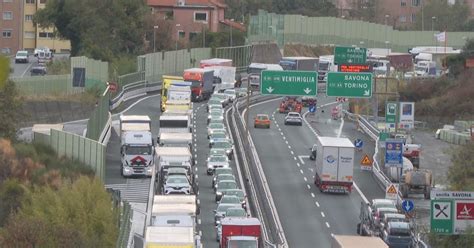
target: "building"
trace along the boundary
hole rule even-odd
[[[43,29],[33,24],[33,17],[37,10],[44,8],[47,0],[20,0],[24,2],[23,23],[23,33],[22,46],[24,50],[32,51],[36,48],[46,47],[50,48],[54,52],[70,52],[70,42],[59,38],[55,35],[54,28]]]
[[[194,38],[197,34],[207,30],[211,32],[220,32],[222,25],[229,26],[235,29],[245,30],[245,27],[239,23],[224,18],[225,10],[227,7],[223,0],[147,0],[147,4],[151,7],[152,13],[160,20],[169,20],[172,24],[173,40],[179,40],[186,43]]]
[[[409,27],[413,25],[421,16],[420,12],[422,8],[423,0],[377,0],[377,20],[382,24],[386,24],[392,26],[396,28],[403,27]]]
[[[0,29],[1,33],[0,40],[0,54],[9,55],[15,54],[19,50],[21,50],[22,46],[21,29],[22,17],[23,19],[22,10],[22,1],[16,0],[0,0],[0,11],[1,15],[0,24]]]

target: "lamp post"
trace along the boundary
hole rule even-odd
[[[205,25],[209,24],[208,23],[206,20],[204,23],[203,21],[203,27],[202,31],[203,35],[203,39],[202,44],[203,42],[203,48],[205,48]]]
[[[156,30],[158,29],[158,25],[156,25],[152,28],[154,28],[153,33],[153,51],[155,54],[156,50]]]
[[[388,18],[391,16],[387,14],[385,16],[385,43],[387,51],[387,55],[388,53],[388,26],[387,24]]]
[[[174,57],[175,61],[175,75],[177,72],[177,55],[178,45],[179,33],[178,29],[176,29],[176,33],[177,37],[176,35],[175,46],[175,59]],[[179,28],[181,25],[180,24],[176,24],[176,28]]]
[[[179,31],[180,30],[176,29],[176,33],[175,46],[175,50],[178,50],[178,45],[179,35]],[[176,28],[179,28],[181,25],[180,24],[176,24]]]
[[[434,23],[436,20],[436,16],[432,16],[431,21],[431,30],[433,34],[433,40],[436,45],[436,53],[437,51],[437,43],[436,39],[437,39],[434,35]]]
[[[233,29],[231,24],[234,22],[234,19],[230,19],[231,22],[233,22],[229,25],[230,29],[230,47],[234,46],[233,45],[233,34],[232,36],[233,32]]]

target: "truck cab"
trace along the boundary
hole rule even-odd
[[[265,70],[277,70],[281,71],[284,69],[278,64],[269,64],[255,63],[251,63],[248,68],[247,70],[249,87],[256,89],[260,88],[260,76],[262,71]]]
[[[192,109],[191,98],[191,82],[176,82],[171,85],[167,90],[167,96],[165,97],[166,101],[161,101],[161,111],[164,112],[169,109],[170,110],[188,110]]]
[[[194,102],[203,101],[209,99],[213,91],[214,71],[208,68],[192,68],[184,70],[183,77],[185,81],[191,82],[192,100]]]

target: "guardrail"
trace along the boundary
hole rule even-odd
[[[139,81],[134,83],[130,83],[124,86],[119,94],[110,101],[110,110],[113,110],[117,108],[122,103],[125,101],[138,97],[143,96],[150,92],[155,91],[161,90],[161,82],[153,83],[149,83],[145,80],[141,81]]]
[[[375,152],[373,156],[373,169],[372,171],[377,180],[384,191],[392,182],[383,172],[378,162],[379,140],[379,135],[380,131],[375,127],[366,119],[363,116],[354,114],[344,110],[344,112],[349,119],[355,120],[365,133],[369,135],[375,142]],[[422,248],[428,248],[429,246],[422,240],[418,238],[418,246]],[[401,204],[403,200],[401,193],[399,192],[397,196],[397,204]]]

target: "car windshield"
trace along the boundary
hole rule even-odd
[[[256,119],[261,120],[268,120],[269,119],[268,116],[261,115],[256,117],[258,118]]]
[[[187,179],[184,177],[169,177],[166,182],[168,185],[168,183],[173,184],[184,184],[188,183]]]
[[[214,124],[210,124],[209,127],[211,129],[223,129],[225,128],[223,124],[219,123],[212,123]]]
[[[215,148],[225,148],[223,149],[231,148],[232,145],[228,142],[215,142],[213,146]]]
[[[18,51],[17,56],[26,56],[29,54],[26,52],[19,52]]]
[[[223,139],[227,138],[225,133],[223,132],[216,132],[218,133],[213,133],[212,136],[213,139],[218,139],[222,138]]]
[[[224,94],[215,94],[212,96],[218,99],[225,99],[226,97],[226,95]]]
[[[247,214],[243,208],[230,208],[226,210],[226,212],[225,216],[228,217],[246,217],[247,215]]]
[[[235,205],[233,204],[219,204],[217,208],[217,212],[224,213],[225,213],[227,209],[231,208],[235,208]]]
[[[186,169],[182,168],[172,168],[168,169],[168,175],[173,174],[187,174],[187,173]]]
[[[237,185],[235,181],[222,181],[220,182],[219,182],[217,187],[221,190],[226,189],[236,189],[237,187]]]
[[[287,115],[290,117],[299,117],[300,115],[296,113],[291,113]]]
[[[231,95],[235,95],[236,93],[236,91],[234,90],[226,90],[225,89],[224,94]]]
[[[401,228],[390,228],[389,235],[398,236],[410,236],[411,234],[409,229]]]
[[[220,174],[219,176],[218,174],[217,180],[221,181],[224,180],[235,180],[235,177],[231,174]]]
[[[127,154],[136,155],[151,155],[152,151],[152,147],[150,146],[127,146],[126,149],[125,153]]]
[[[222,156],[214,156],[210,157],[210,162],[224,162],[228,161],[225,159],[228,157]]]
[[[216,117],[223,117],[222,114],[222,112],[218,111],[213,111],[210,113],[211,117],[215,118]]]
[[[233,172],[231,168],[217,168],[215,171],[215,175],[226,174],[232,174]]]
[[[211,149],[210,154],[213,155],[226,155],[225,150],[221,149]]]
[[[208,105],[220,105],[220,103],[221,105],[220,100],[216,99],[211,99],[208,101]]]
[[[227,195],[228,196],[223,196],[221,199],[220,203],[238,204],[240,204],[240,201],[238,197]]]
[[[225,194],[226,195],[233,195],[238,196],[241,200],[244,196],[244,195],[243,191],[239,190],[228,190],[230,191],[226,191]]]

